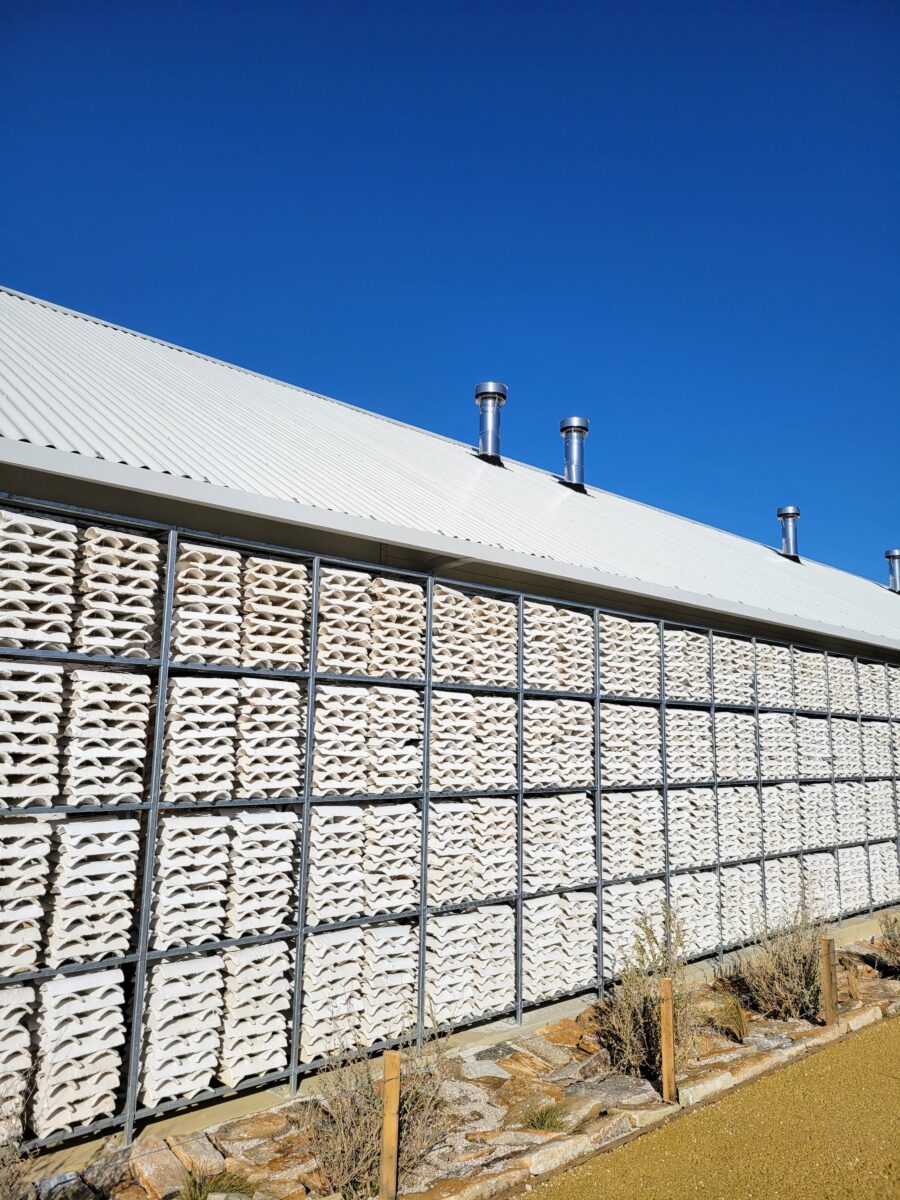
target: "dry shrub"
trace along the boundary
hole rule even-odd
[[[880,939],[882,946],[882,956],[892,970],[900,970],[900,912],[884,913],[880,920]]]
[[[230,1171],[214,1173],[195,1170],[191,1170],[177,1200],[206,1200],[210,1195],[219,1193],[251,1196],[255,1189],[243,1175]]]
[[[638,918],[632,951],[626,960],[619,979],[606,998],[595,1007],[593,1026],[598,1037],[609,1053],[612,1065],[622,1071],[656,1080],[661,1076],[661,1058],[659,980],[665,977],[671,978],[673,988],[676,1062],[682,1063],[694,1055],[700,1018],[697,994],[687,986],[684,933],[679,920],[668,905],[663,905],[662,932],[647,912]]]
[[[311,1103],[305,1121],[313,1152],[331,1190],[350,1200],[378,1195],[383,1106],[380,1073],[369,1059],[356,1056],[353,1052],[341,1051],[329,1056],[333,1069],[322,1076],[318,1103]],[[450,1119],[441,1096],[442,1083],[450,1076],[444,1044],[435,1040],[421,1049],[405,1047],[401,1060],[399,1132],[399,1177],[401,1185],[450,1131]]]
[[[10,1143],[0,1145],[0,1200],[24,1200],[28,1193],[29,1189],[26,1177],[26,1160],[17,1144]]]
[[[739,1043],[749,1035],[749,1023],[747,1014],[742,1005],[738,996],[729,990],[712,1016],[711,1021],[715,1029],[719,1032]]]
[[[758,945],[741,955],[729,972],[729,979],[748,1006],[765,1016],[780,1019],[814,1019],[818,1016],[822,1001],[820,948],[823,926],[799,913],[793,922],[773,932],[760,936]]]

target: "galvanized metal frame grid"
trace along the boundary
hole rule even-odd
[[[719,945],[697,957],[726,953],[741,943],[724,944],[721,873],[725,866],[760,863],[764,916],[767,908],[765,865],[771,859],[796,857],[803,862],[804,846],[790,854],[766,852],[763,787],[782,782],[830,782],[836,818],[834,754],[829,778],[804,779],[792,779],[763,781],[759,728],[761,711],[814,716],[827,721],[830,747],[833,717],[856,717],[863,752],[858,656],[853,656],[858,698],[857,713],[837,714],[832,709],[827,650],[766,637],[765,643],[825,654],[828,695],[827,710],[808,710],[791,708],[761,706],[759,700],[757,637],[642,614],[476,584],[174,526],[0,493],[0,502],[10,507],[150,533],[165,542],[159,654],[145,659],[0,647],[0,661],[50,661],[155,672],[156,705],[147,773],[146,799],[141,803],[79,807],[69,805],[0,809],[0,819],[63,813],[76,817],[146,812],[135,952],[100,961],[68,964],[0,977],[0,987],[123,966],[134,966],[123,1106],[115,1116],[26,1144],[34,1149],[121,1128],[127,1143],[139,1121],[241,1092],[286,1084],[294,1094],[302,1077],[327,1065],[325,1059],[301,1062],[304,956],[307,937],[322,931],[405,921],[418,923],[418,960],[415,1038],[420,1045],[429,1029],[426,1010],[427,930],[429,917],[491,905],[512,905],[515,913],[515,1002],[504,1011],[479,1014],[453,1028],[509,1016],[521,1021],[524,1010],[593,988],[526,1001],[522,990],[524,901],[590,889],[597,896],[596,989],[601,996],[610,978],[604,970],[604,890],[614,884],[662,878],[669,902],[673,875],[717,871]],[[279,670],[177,661],[170,653],[178,543],[183,536],[192,541],[310,564],[308,663],[317,662],[319,586],[321,567],[343,567],[419,582],[426,593],[425,670],[422,680],[364,677],[305,670]],[[148,964],[236,947],[294,941],[294,988],[290,1027],[290,1055],[288,1068],[150,1107],[138,1103]],[[260,807],[300,809],[302,815],[295,923],[275,933],[217,940],[169,950],[149,949],[158,819],[160,812]],[[241,798],[207,803],[170,803],[160,799],[168,679],[172,673],[279,679],[307,682],[302,793],[292,797]],[[421,810],[419,904],[409,911],[379,913],[309,926],[306,919],[312,808],[325,804],[392,803],[417,802]],[[318,684],[406,687],[423,692],[422,790],[414,793],[316,796],[311,788]],[[516,892],[510,895],[438,905],[428,904],[429,805],[433,799],[460,799],[509,795],[516,800]],[[433,792],[430,787],[431,698],[435,685],[442,690],[510,696],[516,700],[517,726],[516,787],[507,789]],[[498,687],[436,681],[433,676],[434,587],[438,582],[467,593],[505,597],[517,603],[517,686]],[[716,861],[672,869],[670,856],[667,712],[669,708],[706,710],[710,716],[714,779],[675,784],[676,788],[711,787],[714,793]],[[528,893],[524,887],[524,804],[532,796],[588,794],[593,797],[596,879]],[[594,715],[593,784],[567,788],[526,788],[524,776],[524,703],[528,698],[575,699],[592,705]],[[525,600],[591,614],[593,625],[593,689],[590,693],[543,690],[525,687]],[[639,875],[606,878],[603,859],[603,795],[651,790],[661,794],[664,844],[663,870]],[[661,783],[604,787],[601,724],[603,703],[655,707],[660,721]],[[656,624],[659,648],[659,696],[635,696],[602,692],[602,615]],[[665,630],[692,630],[708,637],[709,701],[680,701],[666,697]],[[722,861],[718,788],[727,781],[728,786],[756,786],[760,812],[760,854]],[[715,713],[724,711],[754,714],[757,772],[751,780],[718,780]],[[753,647],[753,704],[716,702],[714,636],[748,641]],[[888,721],[893,759],[893,788],[896,849],[900,863],[900,797],[898,793],[897,720],[892,719],[888,679],[887,718],[866,713],[865,720]],[[806,849],[834,855],[840,898],[839,848],[866,847],[870,912],[873,908],[867,815],[866,840]],[[359,1050],[365,1055],[406,1042],[405,1035]],[[851,781],[866,783],[864,772]]]

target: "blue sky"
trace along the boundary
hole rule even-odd
[[[2,26],[0,279],[15,287],[467,441],[475,436],[474,382],[498,377],[510,385],[502,449],[510,456],[558,470],[561,415],[589,415],[588,482],[762,540],[777,541],[776,505],[800,503],[802,553],[883,580],[884,549],[900,542],[900,10],[893,1],[486,3],[50,3],[5,0]]]

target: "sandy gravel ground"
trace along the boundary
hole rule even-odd
[[[529,1200],[702,1200],[900,1200],[900,1017],[878,1023],[797,1063],[740,1088],[714,1104],[679,1117],[618,1150],[606,1154],[534,1188]]]

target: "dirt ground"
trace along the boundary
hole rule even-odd
[[[900,1200],[900,1017],[881,1022],[794,1064],[738,1089],[712,1105],[684,1115],[622,1147],[535,1187],[528,1200],[639,1200],[660,1196],[677,1200]]]

